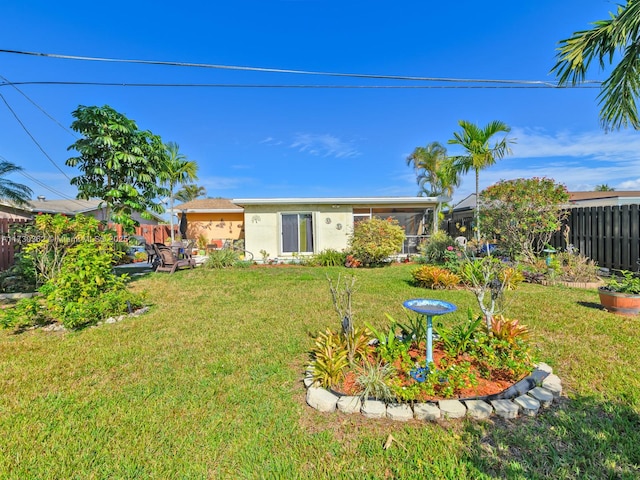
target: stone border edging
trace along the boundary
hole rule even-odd
[[[333,412],[337,410],[346,414],[359,413],[368,418],[387,418],[398,421],[408,421],[414,418],[418,420],[432,421],[467,417],[478,420],[487,419],[493,414],[503,418],[514,419],[521,413],[528,416],[535,416],[541,408],[546,408],[563,392],[560,378],[554,374],[552,368],[544,363],[539,363],[531,374],[499,394],[487,396],[462,399],[446,399],[430,402],[410,404],[406,403],[386,403],[382,401],[367,399],[363,401],[359,396],[341,395],[316,386],[308,370],[304,379],[304,384],[307,389],[306,396],[306,403],[321,412]]]

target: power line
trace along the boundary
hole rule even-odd
[[[537,80],[510,80],[486,79],[447,78],[394,75],[365,74],[334,72],[311,71],[303,70],[242,66],[199,63],[155,60],[124,59],[114,58],[68,55],[39,52],[32,52],[16,50],[0,49],[0,53],[5,53],[41,57],[72,60],[118,63],[171,66],[182,67],[215,69],[269,73],[277,73],[337,77],[416,81],[441,82],[464,83],[487,83],[533,85],[546,85],[552,87],[559,87],[555,83]],[[601,82],[593,81],[584,81],[588,84]]]
[[[71,179],[56,163],[47,153],[44,149],[27,128],[9,104],[3,95],[0,92],[0,97],[7,107],[24,130],[31,139],[41,151],[57,170],[61,172],[67,179],[71,181]]]
[[[0,78],[5,82],[0,84],[1,87],[7,85],[11,86],[24,97],[33,105],[37,108],[46,116],[55,123],[68,133],[69,133],[75,138],[79,138],[75,134],[63,125],[57,120],[47,112],[39,105],[16,86],[17,84],[9,81],[6,77],[0,75]]]
[[[85,206],[80,203],[75,199],[65,194],[54,189],[48,185],[29,174],[23,170],[19,170],[15,173],[18,173],[28,179],[35,183],[41,187],[67,200],[73,201],[75,203],[81,206]],[[8,160],[4,157],[0,155],[0,160],[10,163],[14,163]]]
[[[600,88],[600,85],[591,84],[585,85],[572,85],[562,86],[551,84],[542,84],[534,85],[530,84],[518,85],[403,85],[315,85],[293,84],[242,84],[178,83],[139,83],[117,82],[59,81],[26,81],[12,82],[4,81],[0,86],[31,85],[76,86],[134,87],[171,87],[194,88],[249,88],[266,89],[270,88],[279,89],[571,89]]]

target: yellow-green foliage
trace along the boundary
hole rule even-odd
[[[506,318],[502,315],[498,315],[492,318],[490,334],[496,339],[506,341],[514,345],[517,339],[528,340],[530,336],[530,330],[524,325],[519,324],[519,320]]]
[[[432,265],[425,265],[418,268],[412,272],[412,275],[416,284],[421,287],[435,289],[449,289],[459,284],[461,280],[460,276],[444,268]]]
[[[312,352],[314,357],[313,368],[313,378],[324,387],[332,387],[341,381],[344,376],[345,370],[349,364],[348,359],[348,349],[344,337],[328,329],[324,333],[320,333],[316,339],[314,347]]]

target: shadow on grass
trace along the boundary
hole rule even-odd
[[[606,311],[606,310],[600,303],[590,302],[578,301],[577,304],[584,307],[589,308],[598,309],[596,310]]]
[[[498,419],[488,423],[468,423],[465,429],[469,448],[467,461],[484,474],[501,478],[540,479],[544,478],[635,479],[640,478],[640,417],[630,405],[640,405],[640,393],[635,393],[624,399],[627,403],[603,401],[590,397],[579,397],[569,400],[563,398],[549,410],[542,410],[537,417],[519,418],[513,421]]]

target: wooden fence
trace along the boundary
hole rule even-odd
[[[31,220],[23,219],[0,218],[0,270],[5,270],[14,264],[14,257],[16,249],[19,243],[26,242],[28,239],[13,235],[10,231],[12,225],[17,224],[26,224]]]
[[[597,262],[600,267],[611,269],[637,271],[640,257],[640,205],[630,205],[599,207],[584,207],[571,209],[568,217],[562,230],[554,235],[551,242],[553,247],[563,249],[567,247],[563,233],[565,226],[569,227],[569,242],[583,254]]]

